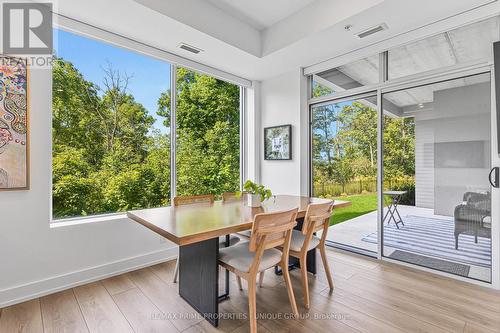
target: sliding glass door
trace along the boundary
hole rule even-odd
[[[360,97],[333,101],[312,106],[311,110],[312,156],[312,196],[328,198],[350,202],[349,206],[337,210],[331,220],[331,225],[328,237],[328,244],[371,255],[377,255],[377,128],[378,116],[376,95],[370,94]]]
[[[309,92],[311,147],[311,180],[310,193],[315,196],[350,202],[348,207],[335,210],[328,237],[329,245],[386,259],[498,285],[499,281],[498,226],[499,215],[498,168],[500,161],[497,122],[492,107],[493,43],[499,40],[500,17],[495,16],[386,50],[375,55],[362,58],[353,57],[349,62],[328,69],[328,62],[303,69],[309,77]]]
[[[383,197],[385,205],[382,214],[382,255],[388,258],[486,282],[491,282],[492,215],[491,210],[491,188],[488,177],[491,167],[491,92],[490,72],[487,73],[389,92],[382,95],[382,106],[384,110],[383,133]]]

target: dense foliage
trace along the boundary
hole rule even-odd
[[[239,191],[239,147],[240,143],[239,138],[239,87],[223,81],[182,68],[177,68],[177,107],[176,111],[177,135],[177,149],[176,153],[177,175],[177,195],[213,194],[217,195],[223,192]],[[158,114],[165,117],[165,124],[169,125],[170,103],[170,91],[160,97]]]
[[[324,184],[335,183],[342,187],[342,193],[346,193],[346,186],[354,184],[356,189],[360,189],[359,193],[364,192],[363,182],[368,185],[371,181],[375,186],[377,170],[377,111],[370,100],[364,100],[355,102],[332,104],[316,107],[312,111],[313,133],[313,173],[315,188],[322,189],[329,188]],[[412,184],[415,171],[415,146],[414,120],[410,118],[394,118],[384,115],[383,123],[384,131],[383,141],[384,145],[384,180],[387,184],[391,181],[408,184]],[[338,193],[325,193],[333,195]]]
[[[131,78],[113,69],[110,63],[103,71],[103,81],[100,86],[87,80],[71,63],[62,59],[55,59],[53,70],[53,214],[56,218],[122,211],[138,208],[154,207],[168,204],[170,196],[170,91],[164,92],[158,99],[158,115],[164,117],[165,131],[160,131],[153,126],[155,120],[141,104],[134,100],[128,89],[128,84]],[[239,87],[204,75],[179,68],[177,78],[177,164],[178,194],[220,193],[239,189]]]

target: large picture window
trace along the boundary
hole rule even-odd
[[[53,71],[53,219],[124,211],[130,209],[153,207],[169,204],[170,195],[170,129],[157,112],[159,99],[170,89],[170,64],[107,44],[60,30],[55,30],[58,42]]]
[[[53,171],[52,214],[54,220],[169,205],[171,196],[171,173],[176,172],[178,194],[220,194],[225,191],[239,190],[240,116],[239,86],[204,75],[128,50],[61,30],[54,30],[56,47],[53,69],[53,119],[52,123],[53,157],[52,167]],[[171,70],[177,70],[176,93],[176,125],[171,120]],[[177,130],[176,166],[171,164],[171,128],[175,125]]]

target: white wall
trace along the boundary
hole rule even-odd
[[[51,81],[50,70],[31,70],[30,76],[31,186],[30,191],[0,192],[0,272],[0,308],[30,298],[42,295],[80,283],[164,260],[178,254],[174,244],[162,240],[151,231],[127,219],[117,219],[113,221],[99,222],[54,228],[50,228],[49,224],[51,145],[51,103],[50,99]]]
[[[308,139],[307,135],[308,125],[307,110],[304,110],[304,99],[306,98],[304,89],[306,80],[303,76],[301,68],[261,82],[261,115],[260,119],[261,127],[258,139],[261,148],[259,156],[260,162],[260,182],[271,189],[274,194],[289,194],[294,195],[307,194],[307,171],[303,168],[307,166],[308,154]],[[292,161],[273,161],[263,160],[264,145],[263,138],[264,128],[274,126],[292,124]]]

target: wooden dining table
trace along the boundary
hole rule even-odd
[[[226,236],[226,245],[229,245],[229,234],[251,229],[255,215],[261,213],[281,211],[298,208],[297,220],[298,224],[296,228],[301,228],[302,223],[307,207],[311,203],[318,203],[327,202],[327,199],[287,195],[277,195],[266,201],[259,208],[251,208],[246,205],[246,201],[218,202],[211,204],[201,204],[136,210],[127,212],[128,217],[171,241],[179,246],[179,295],[214,326],[218,326],[219,311],[218,306],[220,301],[228,298],[229,290],[229,274],[226,270],[226,290],[225,295],[219,296],[219,270],[218,266],[219,236]],[[314,274],[316,273],[316,257],[315,250],[311,250],[308,256],[308,270]],[[349,206],[351,202],[335,200],[334,208]]]

